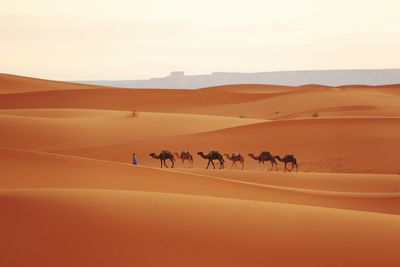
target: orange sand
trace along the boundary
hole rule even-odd
[[[2,216],[0,222],[0,266],[399,266],[397,248],[400,244],[400,168],[397,161],[400,157],[400,86],[349,86],[336,88],[314,85],[295,87],[263,85],[235,85],[192,90],[120,89],[49,81],[2,74],[0,78],[0,208]],[[159,169],[159,162],[147,156],[162,149],[177,151],[188,149],[193,153],[218,149],[222,152],[240,152],[245,155],[245,170],[231,170],[227,159],[225,170],[204,170],[207,161],[194,154],[194,169],[184,168],[178,159],[175,169]],[[291,152],[298,157],[300,173],[287,173],[274,171],[256,170],[256,162],[246,156],[249,152],[256,154],[264,149],[280,155]],[[141,166],[135,168],[129,164],[131,152],[137,152]],[[319,118],[310,118],[313,112],[319,112]]]

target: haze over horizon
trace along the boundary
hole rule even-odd
[[[397,14],[400,3],[394,0],[372,1],[362,1],[272,0],[265,1],[257,0],[231,2],[226,0],[216,2],[207,0],[201,2],[172,0],[167,3],[159,0],[139,1],[118,0],[114,1],[98,1],[90,0],[83,3],[77,0],[56,3],[50,0],[28,1],[14,1],[6,0],[0,13],[0,31],[2,35],[0,46],[0,72],[60,80],[98,80],[143,79],[166,76],[173,70],[183,70],[188,74],[207,74],[213,72],[256,72],[302,70],[361,69],[389,69],[400,68],[398,48],[400,44],[400,18]]]

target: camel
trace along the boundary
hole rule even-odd
[[[294,168],[295,165],[296,167],[296,172],[298,172],[298,169],[297,160],[294,155],[286,155],[282,158],[279,157],[281,156],[275,156],[274,158],[280,161],[280,162],[284,162],[285,166],[284,172],[288,171],[291,172]],[[292,167],[290,170],[287,168],[287,164],[290,163],[291,163]]]
[[[237,162],[240,162],[242,166],[242,171],[244,168],[244,157],[239,153],[233,153],[231,157],[229,154],[225,153],[224,155],[231,161],[232,161],[231,169],[232,169],[234,165],[237,169]]]
[[[256,156],[253,154],[252,153],[248,154],[251,158],[258,161],[258,168],[261,162],[264,166],[264,171],[266,167],[265,164],[266,161],[271,161],[271,167],[270,171],[273,170],[274,165],[276,166],[276,170],[278,171],[278,167],[276,161],[274,157],[271,153],[266,151],[262,151],[259,156]]]
[[[206,155],[202,152],[200,152],[196,153],[202,157],[202,158],[207,159],[208,159],[207,170],[209,167],[210,163],[212,164],[214,169],[215,169],[215,166],[213,160],[218,160],[220,163],[220,168],[218,169],[223,169],[224,167],[224,162],[225,162],[222,155],[219,151],[213,150]]]
[[[182,160],[182,164],[184,165],[184,163],[186,160],[189,161],[189,167],[193,167],[193,157],[192,155],[189,151],[185,150],[183,151],[179,154],[176,152],[174,153],[178,158]]]
[[[154,153],[148,154],[155,159],[159,159],[161,164],[161,168],[163,168],[163,164],[167,169],[169,167],[166,164],[166,160],[168,159],[170,160],[172,164],[171,168],[174,168],[175,159],[173,155],[170,151],[166,150],[162,150],[160,154],[158,155],[157,155]]]

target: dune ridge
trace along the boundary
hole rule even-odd
[[[142,167],[136,168],[126,164],[46,153],[8,149],[1,149],[1,161],[8,167],[4,171],[4,176],[8,179],[3,179],[0,184],[0,188],[85,188],[134,190],[202,195],[286,203],[312,205],[326,207],[363,210],[398,214],[400,210],[398,206],[400,199],[400,193],[366,193],[326,191],[277,186],[246,181],[239,181],[210,175],[198,174],[183,171],[167,170],[160,170],[156,168]],[[37,180],[27,180],[25,174],[27,170],[40,174]],[[80,177],[74,180],[70,177]]]
[[[133,263],[143,266],[152,266],[162,262],[164,266],[241,266],[249,264],[253,266],[264,266],[269,263],[278,266],[292,266],[294,262],[301,266],[320,264],[327,266],[357,265],[372,266],[383,264],[387,266],[395,266],[398,262],[395,251],[400,238],[394,233],[399,230],[399,217],[390,215],[372,215],[367,213],[305,207],[282,204],[154,193],[87,190],[35,190],[9,192],[0,191],[1,207],[6,216],[0,223],[2,228],[13,227],[19,230],[15,233],[5,232],[2,238],[10,245],[1,249],[3,262],[10,266],[21,266],[32,262],[47,266],[54,264],[61,266],[79,265],[94,266],[107,266],[116,264],[120,266],[128,266]],[[361,246],[368,250],[374,251],[366,261],[364,251],[354,249]],[[22,221],[30,220],[31,228],[24,228]],[[16,208],[21,212],[18,216],[10,216]],[[373,230],[379,230],[379,236]],[[373,238],[374,242],[365,242]],[[286,251],[283,258],[281,251]],[[29,232],[33,227],[35,232]],[[346,244],[341,241],[347,239]],[[113,228],[116,223],[119,227]],[[354,237],[348,240],[349,235]]]
[[[29,77],[25,77],[16,75],[0,73],[0,94],[18,93],[39,91],[60,90],[66,90],[89,89],[96,89],[103,88],[103,86],[82,84],[69,82],[64,82],[42,79],[35,78]]]

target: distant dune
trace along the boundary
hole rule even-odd
[[[0,221],[0,266],[236,266],[399,266],[400,224],[400,85],[379,86],[353,85],[334,87],[317,85],[289,86],[243,84],[208,87],[196,90],[142,89],[127,89],[51,81],[0,74],[0,168],[0,208],[2,217]],[[224,153],[240,152],[244,157],[245,170],[231,169],[232,163],[225,157],[225,170],[205,169],[207,161],[196,154],[200,151],[207,152],[215,148]],[[296,154],[300,172],[283,172],[283,163],[278,162],[279,172],[270,170],[269,161],[265,167],[246,155],[266,150],[276,155]],[[159,153],[164,148],[176,153],[188,148],[194,156],[194,167],[188,168],[176,157],[175,168],[160,169],[160,161],[149,157],[150,152]],[[138,155],[139,166],[133,167],[130,162],[133,151]]]
[[[42,91],[64,90],[77,89],[86,89],[99,88],[99,86],[81,84],[77,83],[63,82],[55,81],[33,78],[19,76],[15,75],[7,74],[0,74],[0,94],[27,92]]]

